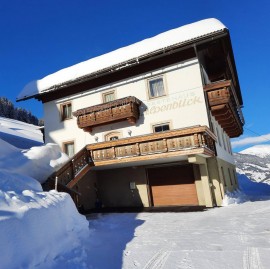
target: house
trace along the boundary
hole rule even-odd
[[[45,135],[45,143],[57,143],[71,157],[71,161],[56,174],[58,185],[81,195],[77,198],[86,210],[96,206],[111,207],[147,207],[189,205],[202,205],[207,207],[220,206],[225,192],[235,190],[238,184],[232,152],[230,138],[239,137],[243,132],[244,121],[241,110],[243,104],[229,32],[221,22],[215,19],[206,19],[165,32],[156,36],[64,69],[28,84],[18,97],[18,101],[34,98],[41,101],[44,107]]]

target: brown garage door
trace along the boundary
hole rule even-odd
[[[186,165],[184,166],[168,166],[148,169],[148,176],[151,193],[152,197],[152,201],[154,206],[159,206],[182,205],[198,205],[197,194],[195,184],[193,169],[192,165]]]

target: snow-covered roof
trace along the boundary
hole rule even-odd
[[[88,60],[64,69],[49,75],[37,81],[33,81],[26,85],[17,98],[17,100],[27,99],[52,90],[65,84],[70,83],[97,72],[117,65],[122,65],[130,61],[157,51],[176,45],[180,45],[185,43],[226,29],[226,26],[216,19],[210,18],[167,31],[158,35],[108,53]]]

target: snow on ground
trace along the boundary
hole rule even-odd
[[[266,184],[253,182],[241,174],[239,180],[240,190],[232,194],[228,194],[224,201],[228,206],[220,208],[209,209],[203,212],[177,213],[144,213],[89,215],[91,234],[85,247],[87,254],[87,262],[88,268],[114,269],[119,268],[139,268],[148,269],[152,268],[211,269],[240,269],[268,269],[270,262],[270,186]]]
[[[30,147],[42,145],[43,143],[43,136],[40,130],[40,128],[41,127],[30,124],[15,120],[2,117],[0,117],[0,139],[1,139],[17,147],[18,148],[25,149],[29,149]]]
[[[253,182],[243,175],[239,176],[239,191],[226,195],[224,202],[224,207],[211,209],[201,212],[177,213],[155,213],[93,214],[89,215],[88,220],[78,213],[69,195],[52,191],[42,193],[40,183],[48,171],[63,161],[62,155],[55,145],[49,145],[33,148],[29,150],[21,150],[0,139],[0,265],[0,269],[35,268],[106,269],[123,268],[128,269],[137,268],[148,269],[152,268],[211,269],[240,269],[268,269],[270,262],[270,187],[266,184]]]
[[[270,200],[261,202],[248,202],[243,204],[213,209],[204,212],[174,213],[105,214],[89,220],[91,232],[87,246],[88,268],[116,269],[121,268],[129,269],[134,268],[180,268],[185,269],[189,268],[198,269],[237,269],[241,268],[248,269],[268,269],[270,262],[270,226],[269,222],[270,214]]]
[[[0,250],[0,269],[34,268],[84,268],[85,255],[82,250],[81,243],[82,238],[88,235],[89,232],[88,223],[85,217],[79,214],[71,198],[68,194],[53,191],[49,192],[43,192],[39,182],[43,182],[57,167],[65,162],[69,158],[60,152],[60,148],[56,145],[50,144],[37,147],[33,147],[27,150],[20,149],[6,142],[7,141],[13,141],[7,136],[14,135],[6,131],[6,141],[0,138]],[[27,124],[20,123],[16,124],[16,121],[8,121],[4,128],[9,129],[19,130],[24,138],[26,132],[30,145],[39,139],[39,133],[33,128]],[[18,139],[17,143],[23,142],[23,140]],[[17,133],[15,137],[20,137]],[[68,256],[72,257],[71,261]],[[65,265],[62,267],[63,261]],[[0,130],[3,130],[2,125]]]

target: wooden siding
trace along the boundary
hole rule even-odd
[[[231,138],[240,136],[243,132],[244,119],[242,113],[237,97],[232,84],[230,80],[213,83],[205,86],[204,89],[207,93],[208,100],[212,115],[214,116],[217,121],[226,132]]]
[[[128,120],[131,124],[135,124],[140,115],[139,111],[139,107],[141,103],[137,98],[130,96],[123,98],[119,99],[106,103],[93,106],[78,110],[72,114],[77,117],[77,121],[78,127],[90,132],[94,127],[109,124],[115,122]]]

